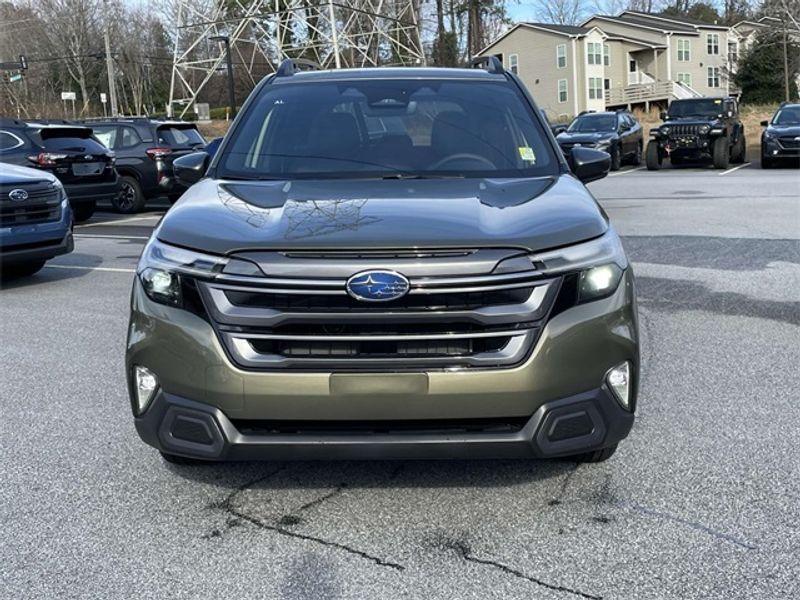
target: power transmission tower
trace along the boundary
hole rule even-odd
[[[222,69],[225,59],[224,47],[209,41],[213,37],[228,37],[235,71],[253,86],[263,77],[275,71],[284,58],[303,58],[315,61],[323,68],[365,67],[387,65],[422,65],[425,61],[418,20],[419,0],[178,0],[170,95],[169,112],[183,117],[215,74]]]

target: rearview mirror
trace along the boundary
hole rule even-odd
[[[587,183],[604,178],[609,172],[611,165],[611,158],[609,153],[599,150],[581,147],[573,147],[570,152],[568,159],[569,165],[574,175],[583,183]]]
[[[180,157],[174,160],[173,164],[173,168],[176,179],[185,186],[190,186],[199,181],[204,176],[209,164],[210,160],[209,154],[204,151],[198,151]]]

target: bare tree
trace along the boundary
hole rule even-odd
[[[585,0],[535,0],[533,4],[537,19],[549,23],[568,25],[574,25],[578,23],[586,13]]]

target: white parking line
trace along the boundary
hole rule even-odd
[[[109,221],[102,221],[84,224],[80,225],[76,225],[76,228],[83,228],[101,226],[114,226],[121,223],[125,223],[155,218],[160,218],[160,215],[145,215],[141,216],[122,219],[113,220]]]
[[[72,236],[79,238],[99,238],[122,239],[128,239],[147,240],[150,238],[146,236],[118,235],[100,234],[81,234],[77,233]]]
[[[642,166],[641,166],[631,169],[617,172],[609,175],[608,177],[614,177],[628,174],[633,172],[642,170],[646,168],[647,167]]]
[[[729,169],[718,174],[719,176],[723,176],[739,169],[745,168],[751,164],[750,162],[747,162],[742,164],[735,167]]]
[[[73,265],[66,265],[46,264],[44,268],[51,268],[69,270],[101,271],[104,272],[131,273],[136,273],[135,269],[114,268],[108,267],[93,267]]]

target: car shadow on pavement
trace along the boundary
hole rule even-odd
[[[196,465],[182,465],[162,464],[164,468],[184,479],[230,489],[252,488],[278,490],[346,486],[352,488],[436,488],[509,487],[562,477],[576,468],[576,462],[568,460],[507,459],[503,460],[408,460],[386,461],[320,461],[248,462],[212,463]]]
[[[29,288],[35,286],[48,284],[54,282],[84,277],[92,272],[92,268],[99,266],[103,259],[99,256],[74,252],[68,255],[71,260],[76,259],[80,262],[80,268],[59,268],[59,264],[47,263],[43,269],[32,275],[21,277],[2,277],[2,271],[0,268],[0,290],[9,290],[21,288]]]

